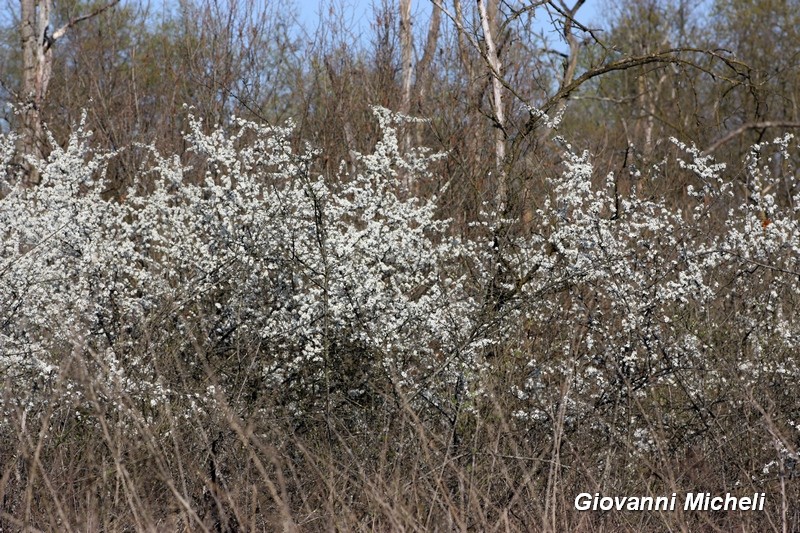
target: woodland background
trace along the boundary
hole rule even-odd
[[[324,3],[318,28],[302,25],[287,2],[184,0],[174,3],[9,0],[0,33],[0,127],[4,136],[0,284],[0,373],[4,423],[0,433],[0,530],[482,530],[798,530],[798,366],[800,256],[796,132],[800,125],[800,3],[766,0],[628,0],[598,4],[588,21],[586,3],[434,0],[429,17],[413,16],[412,0],[374,2],[369,34],[354,34],[344,4]],[[572,502],[578,492],[655,495],[690,491],[768,493],[765,513],[577,513]]]

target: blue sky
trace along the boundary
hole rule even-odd
[[[321,15],[326,15],[342,22],[345,28],[355,36],[359,36],[368,42],[372,34],[371,26],[374,21],[374,7],[380,5],[385,2],[394,6],[398,5],[398,0],[295,0],[295,6],[299,21],[305,26],[311,36],[319,25]],[[597,20],[603,8],[609,0],[588,0],[580,10],[577,18],[580,22],[597,28]],[[418,29],[425,28],[432,8],[432,0],[412,0],[412,16]],[[507,3],[514,5],[521,5],[529,3],[522,0],[511,0]],[[475,0],[462,0],[463,4],[467,7]],[[451,0],[444,0],[445,5],[452,5]]]

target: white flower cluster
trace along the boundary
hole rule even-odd
[[[295,391],[299,399],[330,391],[332,374],[351,380],[348,391],[368,391],[372,376],[412,391],[432,388],[432,380],[458,379],[467,360],[453,355],[468,350],[477,303],[465,291],[464,273],[456,269],[461,243],[448,232],[449,223],[437,217],[435,199],[403,198],[398,174],[427,179],[429,162],[441,157],[419,149],[400,154],[395,128],[407,119],[379,108],[374,110],[384,134],[371,154],[360,155],[356,173],[325,178],[309,174],[316,153],[311,148],[297,154],[291,146],[292,127],[272,128],[237,120],[233,133],[220,128],[204,134],[202,122],[193,119],[187,138],[192,166],[149,148],[151,163],[122,201],[104,198],[106,164],[115,154],[94,154],[82,123],[64,149],[55,148],[47,161],[40,162],[41,187],[14,190],[0,201],[0,371],[23,390],[31,390],[30,383],[53,381],[75,345],[96,363],[102,380],[148,402],[168,397],[170,389],[155,366],[167,347],[189,368],[200,366],[216,355],[222,358],[244,346],[261,356],[246,369],[262,390]],[[202,183],[190,183],[185,176],[202,174]],[[221,364],[218,377],[224,382],[228,369]],[[340,376],[364,368],[364,376]],[[5,153],[14,140],[4,138]]]
[[[520,421],[552,424],[562,403],[567,403],[566,422],[590,421],[602,434],[631,441],[633,449],[647,449],[648,441],[639,437],[654,429],[644,420],[635,420],[633,412],[667,393],[673,402],[682,397],[686,412],[700,411],[679,420],[676,408],[657,423],[686,429],[689,419],[709,416],[702,406],[729,399],[720,391],[749,390],[769,384],[783,397],[783,387],[800,377],[796,351],[800,338],[800,193],[788,149],[791,138],[783,138],[756,148],[746,164],[749,193],[738,206],[723,168],[692,148],[680,145],[693,160],[678,165],[703,181],[705,193],[696,194],[689,187],[684,206],[670,208],[665,200],[641,197],[635,189],[628,198],[616,197],[613,174],[607,177],[604,187],[593,187],[594,172],[588,154],[578,155],[568,148],[565,173],[553,182],[552,196],[546,199],[533,228],[534,238],[522,237],[511,247],[517,251],[505,264],[514,264],[514,279],[522,285],[513,311],[503,316],[514,321],[507,342],[516,343],[519,358],[509,396],[520,404],[512,411]],[[779,176],[773,170],[777,160],[782,166]],[[648,179],[670,179],[663,175],[651,175]]]
[[[229,128],[209,129],[192,119],[186,156],[165,156],[148,146],[149,164],[121,201],[107,196],[106,167],[116,154],[94,152],[83,122],[63,149],[56,145],[47,160],[36,162],[43,182],[33,189],[13,188],[0,201],[0,374],[19,388],[18,403],[35,410],[39,392],[66,375],[76,358],[89,362],[98,383],[154,408],[177,395],[163,361],[173,358],[185,369],[214,369],[218,378],[214,395],[234,396],[225,386],[280,393],[297,413],[314,407],[314,398],[336,396],[342,403],[359,404],[379,383],[449,417],[464,403],[475,405],[499,375],[519,423],[549,424],[562,408],[568,425],[591,419],[596,431],[618,435],[637,423],[630,413],[603,419],[603,410],[677,386],[690,405],[705,405],[699,398],[725,387],[751,385],[765,379],[798,380],[797,358],[780,357],[799,346],[800,198],[786,138],[756,148],[747,164],[748,196],[739,208],[718,208],[733,193],[721,167],[682,144],[693,161],[680,164],[702,181],[703,192],[686,191],[686,207],[675,209],[660,199],[616,196],[613,174],[598,183],[589,156],[567,148],[564,166],[526,232],[507,231],[512,222],[485,215],[469,239],[456,237],[448,221],[438,216],[436,199],[410,198],[402,183],[429,178],[429,163],[443,156],[420,149],[401,152],[396,130],[411,119],[375,108],[383,134],[371,153],[358,156],[356,166],[335,176],[312,176],[316,151],[293,149],[292,127],[267,127],[239,119]],[[0,164],[8,170],[14,153],[14,137],[0,138]],[[630,433],[640,440],[632,449],[650,450],[652,429],[643,425]],[[197,406],[209,384],[185,392],[186,405]],[[724,354],[738,371],[727,374],[716,360]],[[83,398],[78,385],[63,388],[77,403]],[[725,317],[728,323],[708,322],[708,316]]]

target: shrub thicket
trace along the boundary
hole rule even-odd
[[[79,124],[64,148],[54,145],[47,161],[36,161],[43,182],[37,188],[12,187],[0,202],[0,358],[3,424],[0,428],[2,526],[9,529],[200,530],[440,530],[691,529],[739,524],[755,529],[798,528],[796,473],[800,406],[795,395],[800,337],[800,194],[777,190],[794,179],[792,136],[754,146],[745,164],[747,194],[734,189],[723,166],[676,140],[677,162],[630,175],[632,182],[692,179],[679,209],[634,191],[621,198],[613,175],[597,176],[589,156],[564,144],[563,173],[549,177],[534,218],[523,227],[487,209],[465,228],[455,227],[433,198],[417,198],[405,185],[431,180],[439,153],[399,149],[398,134],[412,119],[375,107],[382,134],[371,153],[359,155],[335,175],[318,175],[319,150],[294,148],[292,125],[271,128],[242,120],[211,130],[192,118],[183,158],[142,146],[145,164],[121,201],[106,194],[105,169],[118,154],[93,150],[86,126]],[[654,495],[700,491],[768,494],[765,513],[577,513],[572,501],[579,492]],[[3,163],[11,177],[15,136],[2,137]]]

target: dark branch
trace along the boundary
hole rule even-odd
[[[104,5],[103,5],[88,13],[71,19],[52,34],[51,39],[51,45],[59,39],[72,27],[81,22],[99,15],[118,4],[120,0],[114,0]]]

